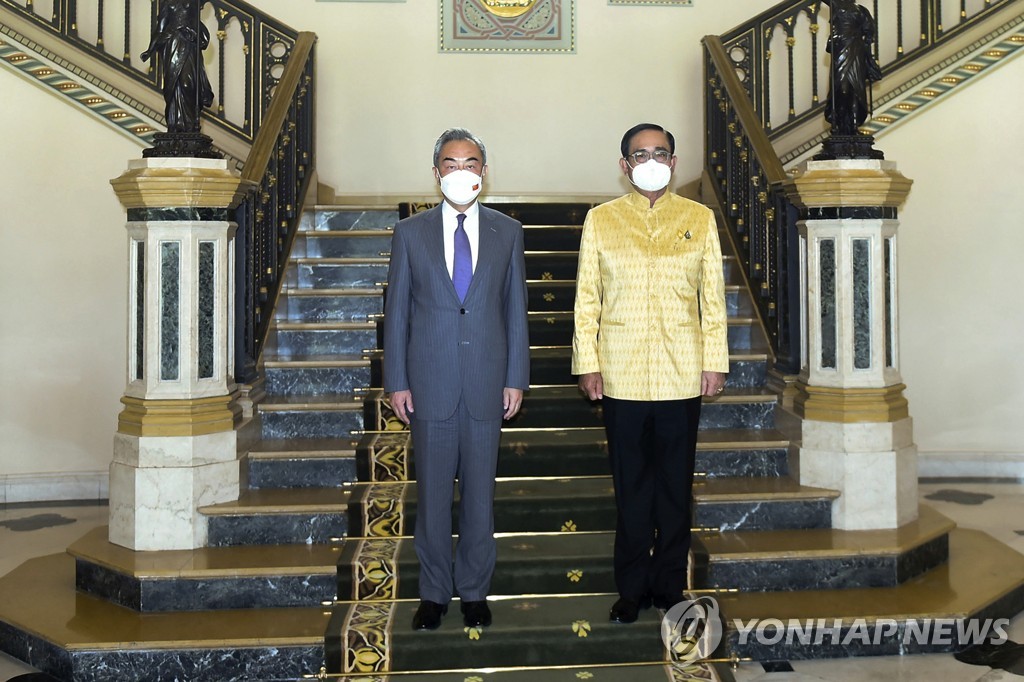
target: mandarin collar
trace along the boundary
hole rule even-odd
[[[669,200],[668,197],[672,194],[671,189],[667,191],[656,200],[654,206],[651,206],[648,198],[634,189],[629,196],[630,205],[639,210],[644,210],[657,209],[664,205]]]

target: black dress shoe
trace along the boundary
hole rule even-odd
[[[627,624],[635,622],[638,617],[641,605],[638,601],[624,597],[620,597],[612,606],[609,613],[609,621],[614,623]]]
[[[415,630],[435,630],[440,626],[442,618],[447,612],[448,608],[447,604],[440,604],[422,599],[412,621],[412,628]]]
[[[466,627],[484,627],[492,625],[492,615],[486,601],[465,601],[461,602],[461,610],[464,616],[463,620]]]

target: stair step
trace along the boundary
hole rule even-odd
[[[582,397],[575,385],[539,386],[531,389],[524,399],[521,413],[508,422],[508,426],[519,428],[552,428],[602,425],[601,404],[588,401]],[[727,388],[725,392],[716,398],[703,400],[700,429],[729,428],[770,428],[774,426],[774,412],[777,395],[758,388]]]
[[[366,389],[373,381],[375,374],[369,360],[357,355],[297,355],[285,356],[277,355],[265,361],[266,393],[277,396],[294,395],[325,396],[343,394],[352,394],[358,389]],[[376,376],[380,376],[378,369]]]
[[[269,395],[305,394],[321,396],[367,389],[382,378],[382,355],[375,351],[373,355],[273,355],[265,362],[266,390]],[[576,384],[577,377],[571,374],[571,346],[554,346],[550,347],[535,347],[531,349],[530,382],[533,387]],[[730,354],[730,368],[726,386],[730,389],[753,388],[764,385],[767,374],[768,354],[762,353],[741,351]]]
[[[351,258],[297,258],[291,259],[289,268],[295,269],[287,274],[287,281],[292,286],[326,289],[335,288],[354,288],[359,287],[372,288],[387,279],[388,257],[353,257]]]
[[[529,201],[508,201],[498,197],[488,197],[484,203],[490,208],[506,214],[525,225],[582,225],[587,213],[592,207],[615,198],[611,196],[595,196],[592,201],[554,201],[549,198],[534,197]],[[404,217],[410,215],[410,204],[404,203],[399,205],[400,214]]]
[[[578,251],[541,250],[527,250],[525,254],[526,280],[575,280],[578,268]],[[737,285],[743,284],[739,262],[735,256],[723,255],[723,272],[726,284]]]
[[[763,478],[720,478],[697,481],[694,486],[694,526],[716,528],[721,531],[740,530],[766,530],[824,528],[831,527],[831,502],[839,496],[838,491],[802,486],[790,477]]]
[[[501,477],[610,475],[605,430],[601,427],[585,427],[573,429],[529,430],[523,429],[505,429],[501,435],[497,475]],[[772,429],[723,429],[699,431],[695,471],[714,477],[765,476],[785,476],[788,471],[788,441],[783,434]],[[356,457],[360,481],[415,480],[415,458],[410,455],[411,441],[408,431],[398,432],[374,432],[365,434],[357,447]]]
[[[327,545],[282,545],[234,547],[210,547],[193,550],[146,552],[143,556],[107,541],[107,527],[98,527],[68,547],[68,553],[76,559],[76,586],[82,591],[140,612],[189,611],[291,607],[315,607],[337,595],[337,561],[341,548]]]
[[[328,488],[291,488],[287,489],[263,489],[243,491],[238,500],[199,508],[199,512],[208,518],[208,546],[221,547],[249,544],[262,545],[329,543],[334,538],[343,536],[347,531],[347,514],[349,494],[346,489]]]
[[[419,673],[402,672],[400,679],[404,682],[515,682],[575,682],[579,680],[646,682],[690,682],[733,679],[729,673],[721,674],[717,678],[709,671],[720,665],[725,669],[724,664],[696,664],[670,663],[660,660],[627,665],[617,664],[583,664],[576,666],[559,665],[543,666],[515,666],[508,668],[461,668],[454,672],[431,671]],[[343,682],[362,682],[368,680],[387,680],[387,677],[357,675],[343,678]],[[460,618],[459,614],[452,610],[453,617]]]
[[[787,478],[706,479],[694,485],[694,526],[732,529],[823,528],[830,524],[832,500],[839,495],[834,491],[803,486]],[[616,517],[612,480],[607,476],[586,477],[498,479],[495,489],[495,533],[604,531],[615,529]],[[350,486],[349,528],[351,536],[402,536],[414,528],[417,505],[417,492],[414,484],[406,482],[359,484]],[[453,529],[458,527],[457,514],[453,511]]]
[[[394,206],[343,206],[317,205],[310,211],[305,211],[301,231],[309,233],[360,230],[391,230],[399,219],[399,212]]]
[[[578,252],[583,228],[581,224],[573,225],[534,224],[532,225],[524,225],[524,245],[526,250],[565,250]]]
[[[530,386],[542,386],[576,384],[579,378],[571,373],[572,348],[568,345],[531,347],[530,360]],[[734,349],[730,354],[729,374],[727,378],[727,388],[753,388],[763,386],[767,377],[768,357],[767,352],[756,352],[746,349]]]
[[[574,316],[572,312],[535,311],[528,313],[528,325],[530,344],[535,347],[552,346],[568,346],[572,344],[574,329]],[[728,318],[728,344],[731,349],[751,349],[754,337],[753,328],[757,323],[756,318],[734,316]]]
[[[295,488],[332,486],[339,487],[357,479],[356,449],[359,441],[338,439],[261,439],[254,444],[254,448],[247,453],[246,460],[249,488]]]
[[[374,322],[297,322],[275,321],[271,323],[270,345],[267,352],[282,356],[339,354],[360,355],[366,350],[376,349],[380,344],[378,338],[378,324]]]
[[[0,578],[0,619],[4,624],[6,653],[60,679],[100,682],[111,680],[284,680],[319,671],[324,653],[324,635],[329,617],[322,608],[252,608],[202,612],[201,617],[194,612],[139,613],[75,589],[75,559],[64,552],[31,560]]]
[[[694,549],[696,558],[695,584],[705,587],[733,588],[745,591],[835,589],[895,586],[943,563],[948,558],[948,533],[956,526],[953,522],[930,508],[921,506],[919,519],[897,529],[883,530],[847,531],[828,528],[796,531],[761,530],[695,534]]]
[[[312,455],[306,454],[265,454],[257,456],[250,454],[247,459],[248,477],[248,486],[253,489],[268,488],[305,488],[330,486],[340,487],[347,483],[357,480],[357,467],[354,453],[346,453],[332,456],[323,454]]]
[[[576,284],[574,279],[567,280],[531,280],[527,281],[528,299],[528,309],[532,312],[572,312],[574,308]],[[741,288],[736,285],[728,285],[725,290],[727,315],[738,315],[742,314],[750,318],[754,314],[748,298],[741,295]]]
[[[261,437],[268,439],[290,439],[299,438],[322,439],[335,438],[349,440],[354,432],[363,429],[364,419],[364,402],[362,398],[350,394],[336,395],[278,395],[270,396],[257,407],[261,418]]]
[[[453,600],[440,628],[430,633],[414,632],[410,625],[418,601],[360,602],[338,607],[328,629],[326,645],[328,669],[337,672],[349,669],[353,658],[363,647],[359,644],[368,640],[381,643],[390,671],[460,670],[479,667],[516,667],[665,661],[665,649],[660,637],[660,613],[652,608],[642,612],[637,622],[629,626],[608,623],[608,610],[615,599],[615,595],[526,595],[513,598],[489,600],[494,625],[480,629],[464,628],[459,611],[459,602]]]
[[[497,564],[491,584],[490,594],[496,596],[535,593],[551,594],[564,593],[613,593],[615,589],[612,561],[614,532],[593,533],[510,534],[497,537]],[[342,600],[418,598],[417,578],[419,569],[413,538],[372,538],[346,539],[338,563],[338,580],[337,593]]]
[[[379,257],[381,253],[389,252],[391,247],[392,232],[391,228],[353,229],[344,230],[326,230],[306,231],[297,233],[292,252],[292,257],[309,258],[318,258]]]
[[[275,319],[299,322],[340,321],[354,321],[365,322],[370,320],[372,316],[380,315],[383,311],[383,303],[382,288],[368,288],[354,289],[285,288],[275,310]]]
[[[844,658],[853,655],[900,655],[954,651],[967,647],[955,640],[931,641],[919,634],[928,619],[929,630],[943,620],[951,624],[973,618],[1011,618],[1024,608],[1024,556],[980,531],[956,528],[949,532],[949,561],[898,586],[837,590],[811,590],[800,592],[749,592],[719,595],[718,600],[725,627],[725,641],[730,651],[757,660],[801,660],[811,658]],[[777,625],[783,631],[769,644],[755,636],[755,627],[744,641],[739,625],[749,625],[753,618],[764,624],[774,618],[765,634],[772,635]],[[804,637],[801,632],[810,621]],[[987,638],[996,634],[988,630]]]

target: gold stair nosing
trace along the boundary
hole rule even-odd
[[[323,402],[281,403],[261,402],[259,406],[260,410],[264,412],[312,411],[351,411],[362,410],[364,407],[364,402],[355,400],[346,402],[342,401],[325,401]]]
[[[954,528],[949,532],[950,548],[948,561],[913,579],[894,587],[851,588],[839,590],[812,590],[796,592],[746,592],[736,595],[723,595],[718,599],[727,629],[736,618],[741,620],[775,618],[782,620],[784,625],[790,620],[834,619],[846,623],[860,618],[872,623],[883,619],[890,620],[965,618],[976,614],[1024,586],[1024,556],[981,531]]]
[[[301,360],[265,360],[263,364],[267,368],[349,368],[353,367],[358,368],[370,366],[371,361],[367,359],[357,358],[352,359],[320,360],[307,359]]]
[[[381,236],[393,236],[393,228],[382,228],[380,229],[326,230],[300,230],[297,234],[306,238],[313,237],[327,237],[331,238],[354,237],[359,238]]]
[[[323,574],[336,574],[339,547],[321,544],[219,547],[206,547],[193,550],[170,550],[137,552],[112,544],[106,539],[107,527],[102,526],[92,530],[67,548],[67,553],[75,558],[109,569],[120,574],[141,579],[152,579],[281,576],[297,576]],[[313,562],[304,564],[299,561],[304,555]],[[195,566],[214,562],[215,566]],[[238,565],[230,565],[233,556]]]
[[[375,330],[378,326],[373,322],[336,321],[330,322],[294,322],[282,320],[275,320],[271,323],[276,330],[294,331],[309,330],[314,331],[318,330],[331,331],[362,330]]]
[[[351,265],[374,264],[389,264],[389,258],[380,256],[360,256],[356,257],[300,257],[292,258],[289,262],[302,265]]]
[[[709,564],[722,564],[742,561],[771,559],[781,561],[814,558],[859,556],[893,556],[902,554],[949,533],[957,526],[953,521],[928,507],[922,506],[919,520],[896,529],[846,531],[835,529],[805,529],[797,531],[775,530],[746,531],[740,530],[701,538],[700,542],[707,551]],[[775,549],[745,550],[731,550],[729,546],[744,538],[754,539],[759,544],[778,543]],[[813,547],[816,542],[820,544],[832,543],[837,539],[849,539],[849,545]],[[790,543],[779,543],[778,539],[788,539]]]
[[[305,451],[299,450],[273,451],[250,451],[246,455],[249,459],[260,460],[298,459],[354,459],[357,455],[354,449],[350,448],[336,450],[322,449]]]
[[[383,293],[384,289],[380,287],[352,288],[318,288],[298,287],[293,285],[289,285],[282,288],[282,293],[286,294],[291,297],[299,298],[304,297],[335,297],[358,296],[378,295]]]
[[[199,616],[194,612],[140,613],[75,590],[75,559],[64,552],[29,560],[0,578],[0,621],[62,648],[71,653],[86,651],[133,651],[183,649],[249,648],[271,648],[277,646],[320,647],[331,614],[320,607],[282,607],[204,611]]]

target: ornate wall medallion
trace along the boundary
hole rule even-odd
[[[440,0],[440,52],[504,52],[508,53],[537,52],[575,53],[575,0]]]
[[[502,18],[511,18],[520,16],[524,14],[532,8],[536,4],[537,0],[482,0],[484,7],[490,12]]]

